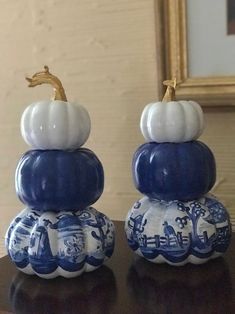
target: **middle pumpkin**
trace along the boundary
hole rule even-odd
[[[17,194],[22,202],[31,208],[41,211],[52,211],[57,212],[61,210],[68,210],[73,211],[81,210],[97,201],[103,192],[104,182],[104,174],[102,164],[96,156],[90,149],[83,148],[69,151],[53,150],[32,150],[25,153],[20,160],[16,170],[15,182]]]
[[[196,199],[207,193],[214,185],[216,178],[216,170],[214,157],[212,152],[204,143],[197,141],[191,141],[183,143],[159,143],[153,142],[144,144],[138,148],[133,158],[132,168],[134,181],[136,188],[142,193],[146,195],[151,199],[156,199],[168,201],[175,200],[187,201]]]

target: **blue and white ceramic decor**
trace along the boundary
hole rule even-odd
[[[70,278],[75,277],[84,272],[89,272],[94,270],[102,265],[104,261],[111,257],[114,247],[115,236],[113,223],[103,214],[90,207],[84,210],[75,212],[62,211],[58,213],[50,212],[41,212],[27,208],[22,211],[13,221],[10,225],[6,235],[6,246],[8,249],[8,254],[19,270],[30,275],[35,274],[43,278],[50,279],[59,276]]]
[[[81,147],[89,137],[91,124],[89,114],[85,108],[68,102],[61,81],[55,76],[49,72],[49,68],[45,66],[43,71],[35,73],[31,78],[26,78],[29,83],[29,88],[43,84],[50,84],[54,91],[54,99],[34,103],[27,107],[22,116],[21,123],[21,131],[23,139],[34,148],[23,155],[20,160],[16,169],[15,180],[16,193],[22,202],[27,206],[12,222],[5,236],[5,244],[10,258],[22,272],[31,275],[35,274],[43,278],[50,279],[59,276],[70,278],[78,276],[84,272],[90,272],[101,266],[112,255],[114,247],[114,225],[110,219],[90,206],[97,201],[103,192],[104,182],[104,173],[102,164],[93,151]]]
[[[214,184],[216,179],[216,168],[213,154],[209,148],[203,143],[199,141],[191,141],[182,143],[160,143],[152,142],[141,145],[134,154],[132,166],[133,177],[136,188],[143,194],[155,199],[169,200],[193,200],[199,198],[210,191]]]
[[[74,149],[83,145],[89,137],[91,125],[90,116],[86,109],[81,105],[68,102],[62,85],[59,79],[49,72],[49,68],[45,66],[44,71],[35,73],[31,78],[26,78],[29,82],[29,87],[33,87],[42,84],[49,84],[53,86],[55,93],[54,100],[44,100],[32,103],[23,112],[21,120],[21,134],[26,143],[36,149]]]
[[[127,215],[125,223],[125,230],[129,246],[139,255],[154,263],[165,263],[178,266],[188,263],[201,264],[223,254],[229,246],[231,235],[231,228],[228,211],[214,196],[207,194],[216,182],[216,165],[212,151],[203,143],[197,140],[204,128],[203,112],[197,103],[190,101],[175,101],[176,79],[163,82],[167,89],[162,102],[148,104],[142,114],[140,124],[141,132],[148,142],[140,146],[134,154],[132,164],[132,171],[135,187],[146,196],[135,203]]]
[[[160,200],[151,200],[147,197],[145,197],[135,203],[129,212],[126,219],[125,229],[129,246],[139,255],[155,263],[166,263],[179,266],[188,263],[200,264],[204,263],[208,260],[222,255],[227,249],[229,245],[231,236],[231,227],[228,212],[220,202],[213,195],[206,195],[200,199],[186,202],[180,201],[172,201],[168,202]]]
[[[104,173],[102,165],[98,158],[91,150],[84,148],[77,148],[79,149],[66,151],[60,150],[30,150],[21,157],[16,170],[15,179],[16,192],[22,202],[29,207],[41,211],[57,211],[64,210],[83,209],[91,205],[96,202],[103,192],[104,182]]]

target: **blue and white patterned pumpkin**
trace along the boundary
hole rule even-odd
[[[200,199],[186,202],[176,201],[167,202],[158,200],[151,200],[146,197],[135,203],[129,212],[126,219],[125,229],[129,245],[137,254],[155,263],[166,263],[174,265],[183,265],[187,263],[200,264],[205,262],[209,259],[218,257],[226,251],[230,242],[231,230],[229,216],[223,205],[212,195],[207,195]]]
[[[112,256],[114,245],[114,225],[105,215],[97,211],[94,208],[90,207],[81,211],[73,212],[61,211],[60,213],[48,212],[42,213],[38,211],[27,208],[22,211],[14,220],[11,224],[6,234],[6,245],[9,255],[12,260],[21,271],[28,274],[35,274],[43,278],[49,279],[59,276],[70,278],[75,277],[83,273],[92,271],[102,265],[105,260]]]

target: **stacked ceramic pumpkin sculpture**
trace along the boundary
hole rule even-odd
[[[12,222],[6,234],[6,246],[11,259],[20,270],[28,274],[35,274],[44,278],[53,278],[59,276],[68,277],[75,277],[84,272],[91,271],[102,265],[104,261],[112,255],[114,244],[114,225],[107,217],[90,206],[102,195],[104,183],[104,176],[102,164],[92,151],[81,147],[86,141],[90,132],[90,118],[86,109],[80,105],[67,102],[66,96],[60,80],[49,72],[49,68],[45,65],[45,70],[37,73],[28,79],[30,88],[45,83],[53,85],[55,93],[54,101],[44,101],[36,102],[27,107],[22,116],[21,125],[21,132],[24,139],[33,149],[25,153],[20,160],[17,167],[15,179],[16,185],[16,191],[21,201],[27,206]]]
[[[161,263],[165,262],[174,265],[182,265],[188,262],[198,264],[203,263],[224,253],[228,247],[230,241],[231,231],[229,216],[225,208],[214,196],[207,194],[214,185],[216,178],[216,170],[214,156],[210,149],[203,143],[197,140],[203,131],[203,114],[199,105],[193,101],[174,101],[176,81],[164,81],[167,88],[163,101],[147,105],[143,111],[140,124],[142,133],[147,142],[139,147],[134,155],[133,162],[133,175],[136,188],[145,195],[142,199],[136,202],[127,215],[125,229],[129,245],[137,254],[155,263]]]

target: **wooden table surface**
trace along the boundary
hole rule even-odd
[[[123,222],[115,222],[117,234],[115,252],[112,258],[101,268],[91,273],[87,273],[74,279],[57,278],[53,280],[44,280],[34,276],[28,276],[18,272],[7,256],[0,259],[0,313],[33,313],[57,314],[61,313],[98,314],[114,313],[123,314],[131,313],[136,314],[152,313],[165,314],[195,314],[229,314],[235,313],[235,294],[234,290],[235,278],[235,243],[234,236],[229,250],[223,257],[200,266],[188,265],[181,267],[174,267],[166,265],[155,265],[138,257],[128,248],[123,228]]]

